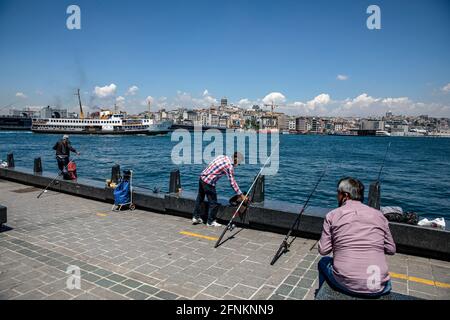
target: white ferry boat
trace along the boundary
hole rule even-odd
[[[388,132],[383,130],[377,130],[375,135],[378,136],[390,136],[392,135]]]
[[[32,132],[39,133],[56,133],[60,134],[64,133],[71,134],[143,134],[152,135],[165,134],[169,132],[172,125],[172,121],[155,121],[154,119],[142,118],[125,118],[125,114],[114,114],[107,119],[79,119],[63,118],[41,119],[33,119],[31,128]]]

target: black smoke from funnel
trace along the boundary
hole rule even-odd
[[[76,71],[78,79],[78,86],[80,89],[86,85],[87,79],[86,73],[83,67],[80,57],[77,54],[74,59]]]
[[[53,98],[53,105],[57,106],[55,107],[59,109],[63,108],[62,107],[62,104],[61,97],[57,95],[56,94]]]

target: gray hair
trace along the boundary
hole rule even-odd
[[[236,161],[237,159],[237,163],[239,164],[242,164],[244,160],[244,158],[242,154],[242,153],[236,151],[235,153],[234,151],[233,157]]]
[[[350,177],[346,177],[341,179],[340,179],[337,186],[337,191],[340,193],[346,193],[349,197],[350,199],[363,202],[364,198],[364,186],[360,180]]]

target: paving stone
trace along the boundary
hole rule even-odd
[[[437,298],[441,300],[450,300],[450,288],[443,288],[437,287],[436,290],[437,294]]]
[[[164,300],[175,300],[179,297],[177,295],[166,291],[165,291],[162,290],[155,294],[155,297],[157,297]]]
[[[98,269],[99,268],[94,266],[87,264],[81,267],[82,269],[87,271],[92,272]]]
[[[97,269],[92,272],[92,273],[101,277],[107,277],[111,275],[112,273],[109,271],[102,269]]]
[[[95,287],[95,288],[89,291],[89,293],[99,297],[100,299],[113,300],[129,300],[129,298],[125,296],[121,295],[107,289],[100,287]]]
[[[312,263],[312,261],[308,261],[304,260],[300,262],[297,266],[297,267],[306,268],[304,269],[309,269],[311,267]]]
[[[47,298],[47,295],[42,292],[38,290],[34,290],[32,291],[31,291],[22,295],[17,296],[13,299],[18,300],[41,300]]]
[[[312,270],[308,270],[304,275],[303,277],[306,278],[314,280],[317,278],[318,278],[318,271]]]
[[[223,297],[224,295],[228,293],[228,292],[231,288],[220,285],[214,284],[212,284],[209,286],[204,290],[201,292],[204,294],[210,295],[214,297],[219,298]]]
[[[147,294],[152,295],[160,291],[160,289],[147,285],[143,285],[139,287],[138,287],[137,291],[138,290],[142,292]]]
[[[116,285],[109,288],[109,289],[120,294],[125,294],[132,290],[128,287],[124,286],[120,284],[118,284]]]
[[[276,291],[275,293],[279,295],[288,296],[291,291],[293,290],[294,286],[289,285],[285,284],[282,284]]]
[[[134,280],[139,281],[146,284],[154,286],[161,282],[161,281],[155,278],[148,276],[132,271],[131,271],[123,275]]]
[[[287,277],[285,281],[282,283],[293,286],[297,285],[298,281],[299,283],[300,278],[296,276],[291,276]]]
[[[410,295],[414,297],[415,297],[427,300],[436,300],[437,298],[437,296],[436,295],[432,295],[425,293],[413,290],[409,290],[408,293]]]
[[[289,297],[300,300],[304,298],[308,292],[308,290],[304,288],[297,287],[290,293]]]
[[[292,275],[300,277],[304,275],[307,271],[307,269],[299,267],[295,269],[291,274]]]
[[[274,292],[275,288],[274,287],[264,286],[258,290],[251,298],[253,300],[265,300],[269,298]]]
[[[408,281],[408,286],[409,290],[417,291],[420,292],[431,295],[435,295],[437,294],[436,289],[436,287],[429,285],[415,282],[411,281]]]
[[[314,281],[314,280],[309,279],[307,278],[303,278],[303,280],[302,278],[298,284],[298,288],[299,287],[307,289],[311,288]]]
[[[197,300],[217,300],[217,298],[201,293],[198,294],[192,299]]]
[[[111,287],[116,284],[116,283],[106,279],[107,278],[103,278],[95,282],[95,284],[102,287],[107,288]]]
[[[63,291],[60,291],[46,297],[46,300],[68,300],[72,298],[73,297],[69,294]]]
[[[93,294],[87,293],[83,293],[73,298],[75,300],[100,300],[101,298]]]
[[[234,296],[245,299],[249,299],[255,292],[256,294],[257,289],[240,284],[238,284],[238,285],[228,292],[228,294]]]
[[[22,283],[16,286],[14,286],[14,290],[21,294],[24,294],[28,292],[38,288],[44,285],[45,285],[45,283],[39,279],[33,279]]]
[[[407,295],[408,293],[408,287],[406,283],[402,283],[391,281],[392,287],[392,291],[398,293]]]
[[[67,287],[66,279],[60,279],[62,280],[57,280],[49,284],[39,287],[39,291],[40,291],[48,295],[49,295],[62,290],[65,290]]]
[[[107,275],[107,279],[111,281],[119,283],[125,281],[127,278],[123,276],[116,274],[112,274],[108,276]]]
[[[83,275],[80,277],[84,280],[91,282],[96,282],[101,279],[101,277],[95,274],[91,273],[88,273]]]
[[[128,279],[124,281],[120,284],[122,284],[129,287],[134,289],[139,287],[143,284],[142,283],[131,279]]]
[[[136,290],[132,290],[127,293],[126,296],[134,300],[145,300],[151,296],[149,295],[144,293]]]
[[[40,255],[42,256],[36,257],[36,261],[37,260],[41,262],[46,262],[50,260],[51,258],[46,256]]]

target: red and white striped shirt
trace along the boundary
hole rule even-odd
[[[217,182],[223,175],[227,175],[231,186],[238,195],[242,194],[242,193],[234,177],[234,169],[232,160],[228,156],[222,155],[215,158],[201,174],[200,179],[204,182],[212,186],[215,186]]]

